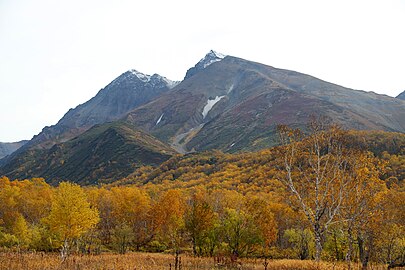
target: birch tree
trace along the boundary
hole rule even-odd
[[[99,220],[99,214],[97,209],[91,208],[90,204],[87,200],[86,195],[81,187],[76,184],[66,182],[62,182],[57,189],[52,202],[51,212],[45,221],[49,226],[52,232],[53,232],[60,237],[62,241],[61,258],[63,262],[67,258],[72,241],[79,237],[97,224]]]
[[[339,127],[330,125],[323,121],[312,121],[309,125],[310,134],[305,138],[300,130],[291,129],[285,126],[279,126],[278,129],[281,141],[284,146],[281,150],[284,158],[280,167],[281,171],[279,180],[284,183],[295,201],[308,219],[313,231],[316,250],[315,259],[319,262],[323,248],[322,240],[330,225],[335,222],[338,214],[341,209],[347,187],[351,180],[350,174],[351,166],[355,159],[352,151],[344,146],[344,133]]]
[[[363,237],[372,225],[373,221],[379,220],[382,213],[381,208],[382,201],[386,192],[386,186],[384,182],[379,179],[379,169],[376,167],[378,163],[376,159],[369,153],[358,153],[351,167],[351,181],[346,191],[344,201],[345,201],[340,214],[344,222],[343,224],[347,234],[347,242],[348,246],[345,258],[348,265],[348,269],[351,270],[351,263],[354,250],[354,236],[357,235],[358,242],[364,245],[364,241]],[[363,265],[367,266],[369,256],[360,252],[360,259]],[[360,251],[366,250],[362,246],[359,246]]]

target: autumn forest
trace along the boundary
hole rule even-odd
[[[141,167],[128,177],[116,182],[84,187],[70,182],[61,182],[54,187],[41,178],[11,180],[6,177],[0,178],[0,246],[3,251],[34,252],[58,252],[62,262],[74,254],[124,254],[130,252],[171,253],[175,259],[173,266],[179,269],[177,258],[183,254],[198,257],[224,257],[236,260],[244,258],[288,259],[343,262],[349,269],[354,262],[366,269],[369,264],[375,263],[393,268],[405,265],[405,157],[405,135],[401,133],[354,131],[345,131],[336,126],[313,122],[305,131],[282,126],[278,127],[280,146],[251,153],[227,154],[215,151],[175,156],[157,167]]]

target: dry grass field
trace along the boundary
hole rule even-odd
[[[12,253],[4,252],[0,254],[0,270],[15,270],[19,269],[28,270],[131,270],[174,269],[174,256],[166,254],[144,253],[131,253],[123,255],[112,254],[92,255],[87,255],[81,256],[73,255],[67,259],[68,260],[61,264],[60,257],[56,254],[34,253]],[[223,258],[197,258],[185,255],[181,257],[181,269],[244,269],[248,270],[253,269],[269,270],[300,269],[308,270],[313,269],[332,269],[339,270],[348,269],[344,263],[339,263],[321,262],[319,265],[312,261],[286,260],[269,260],[267,268],[265,268],[263,259],[240,259],[235,263],[231,263],[229,259]],[[381,270],[387,267],[371,265],[369,269]],[[359,265],[353,265],[353,269],[361,269]]]

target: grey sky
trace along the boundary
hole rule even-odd
[[[68,109],[86,101],[121,73],[133,68],[147,74],[157,73],[174,80],[181,80],[188,68],[192,66],[211,49],[227,54],[282,68],[300,71],[343,86],[395,96],[405,89],[405,34],[405,0],[341,0],[335,1],[295,0],[205,1],[157,0],[140,1],[70,0],[0,0],[0,141],[15,141],[30,138],[41,131],[44,126],[55,124]]]

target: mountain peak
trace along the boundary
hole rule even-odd
[[[146,83],[147,82],[149,82],[151,78],[151,76],[140,72],[134,69],[130,69],[132,70],[129,70],[129,72],[137,77],[137,78]]]
[[[128,71],[130,74],[134,75],[140,80],[145,83],[150,83],[154,85],[157,83],[162,82],[169,88],[172,88],[178,84],[178,82],[170,80],[165,77],[155,73],[156,74],[151,75],[145,74],[138,71],[134,69],[132,69]]]
[[[215,51],[214,50],[210,50],[196,65],[188,70],[186,74],[185,79],[189,78],[194,75],[198,72],[206,68],[210,65],[216,62],[220,61],[226,57],[227,56],[223,54]]]
[[[217,52],[213,50],[210,50],[197,64],[196,66],[199,65],[205,68],[215,62],[220,61],[226,57],[226,55]]]
[[[218,61],[221,60],[227,56],[223,54],[215,51],[214,50],[210,50],[202,60],[206,59],[207,58],[214,59],[218,59]]]

